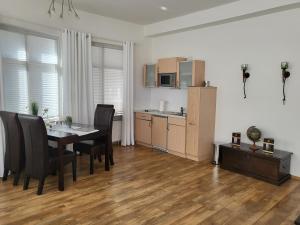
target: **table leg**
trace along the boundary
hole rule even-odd
[[[58,147],[57,148],[59,156],[59,172],[58,187],[59,191],[64,191],[64,165],[63,156],[64,146],[62,144],[58,143]]]
[[[109,158],[109,144],[108,139],[105,145],[105,170],[108,171],[110,170],[110,166],[109,163],[110,165]]]

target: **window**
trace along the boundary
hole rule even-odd
[[[115,108],[117,114],[123,114],[123,66],[122,51],[121,47],[115,46],[106,45],[97,43],[94,43],[92,47],[92,55],[93,77],[93,82],[94,104],[114,104]]]
[[[48,117],[59,117],[59,84],[58,65],[57,42],[58,40],[19,32],[14,32],[0,29],[0,58],[2,66],[2,72],[4,92],[4,104],[5,110],[14,112],[25,113],[29,113],[29,107],[31,102],[37,102],[39,106],[39,113],[41,114],[44,109],[48,107]]]

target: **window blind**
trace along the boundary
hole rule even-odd
[[[117,114],[123,114],[123,58],[121,49],[105,47],[101,46],[93,46],[92,48],[93,80],[93,85],[94,101],[95,105],[103,103],[106,104],[113,104],[115,108]]]
[[[58,117],[59,113],[59,84],[58,67],[57,40],[33,35],[27,35],[20,33],[3,30],[0,30],[0,55],[2,62],[2,72],[4,85],[4,102],[5,110],[10,111],[24,113],[29,113],[30,102],[38,102],[39,108],[39,113],[42,114],[43,109],[48,108],[48,117]]]

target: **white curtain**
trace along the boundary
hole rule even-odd
[[[5,133],[2,121],[0,118],[0,177],[2,177],[4,170],[4,164],[5,146]],[[4,101],[3,84],[2,65],[2,60],[0,56],[0,110],[3,110],[4,108]]]
[[[125,146],[134,145],[134,123],[133,100],[133,92],[134,76],[133,78],[134,71],[133,73],[134,43],[132,42],[124,42],[123,45],[123,70],[124,76],[123,107],[124,115],[123,113],[122,128],[122,146]]]
[[[93,90],[92,85],[92,66],[91,43],[91,34],[84,33],[68,30],[67,29],[63,32],[62,43],[62,49],[63,83],[63,116],[72,116],[74,122],[77,122],[85,124],[93,124],[94,112]]]

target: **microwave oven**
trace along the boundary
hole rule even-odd
[[[159,78],[160,86],[163,87],[174,87],[175,89],[176,85],[176,73],[165,73],[163,74],[159,74]]]

